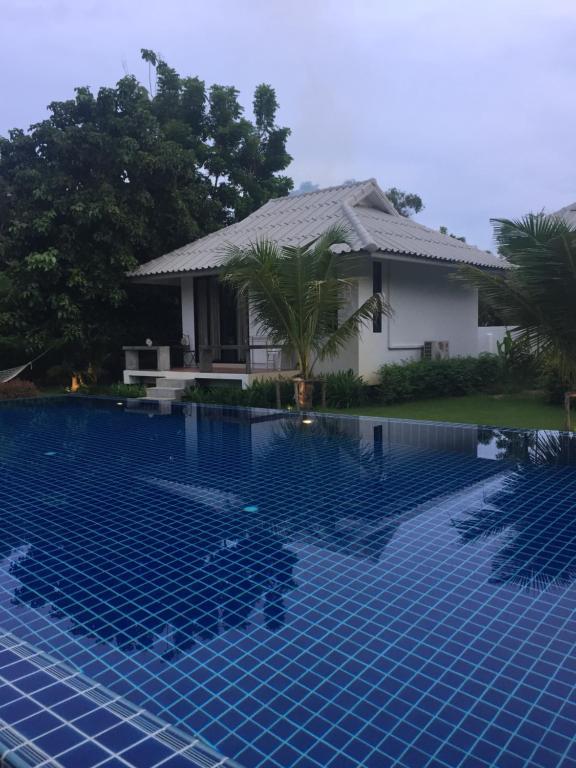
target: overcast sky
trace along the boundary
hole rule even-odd
[[[490,217],[520,215],[530,210],[555,210],[576,200],[576,0],[306,0],[0,0],[0,135],[44,118],[49,101],[70,98],[76,85],[111,85],[129,71],[147,83],[147,71],[138,54],[142,46],[156,50],[182,74],[199,76],[208,83],[235,84],[248,111],[255,85],[266,81],[275,87],[281,106],[279,122],[292,128],[289,149],[294,159],[289,171],[297,184],[308,179],[325,186],[351,178],[376,177],[382,187],[395,186],[421,194],[427,208],[416,219],[431,227],[445,226],[484,248],[492,247]]]

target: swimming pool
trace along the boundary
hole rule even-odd
[[[313,768],[453,766],[576,766],[574,685],[576,681],[574,609],[576,605],[576,440],[562,435],[395,421],[311,416],[310,423],[295,414],[177,404],[165,413],[103,399],[55,398],[0,405],[0,444],[2,531],[0,538],[0,628],[65,662],[137,705],[200,737],[247,768]]]

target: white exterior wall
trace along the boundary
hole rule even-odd
[[[422,345],[425,341],[448,340],[450,356],[477,355],[479,351],[479,332],[477,320],[477,292],[452,279],[456,268],[432,262],[420,262],[383,259],[383,289],[395,312],[392,319],[383,318],[382,333],[374,333],[371,324],[364,328],[359,338],[352,340],[337,358],[318,363],[316,369],[320,373],[351,369],[363,376],[370,383],[376,382],[376,371],[382,364],[420,358]],[[372,268],[370,258],[359,256],[360,276],[352,291],[349,309],[342,312],[341,319],[367,299],[372,294]],[[182,332],[190,337],[190,343],[194,346],[194,316],[193,277],[186,277],[181,279],[182,293]],[[260,334],[251,316],[249,325],[250,343],[265,343],[265,338]],[[266,351],[253,351],[253,364],[265,364]],[[484,351],[484,345],[480,344],[480,351]]]
[[[376,380],[376,371],[381,364],[420,358],[421,348],[425,341],[448,340],[450,357],[478,354],[477,292],[452,279],[455,268],[428,262],[420,263],[388,259],[383,262],[383,290],[394,311],[393,319],[383,318],[382,333],[374,333],[371,327],[364,328],[361,338],[359,360],[359,372],[370,384]],[[372,291],[372,277],[371,272],[359,281],[359,301],[364,301]]]

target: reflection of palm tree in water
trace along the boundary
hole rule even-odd
[[[458,529],[462,542],[467,543],[498,535],[504,536],[504,543],[493,558],[491,582],[496,583],[512,583],[531,588],[542,589],[552,585],[567,586],[576,579],[576,492],[573,486],[573,467],[576,462],[576,436],[550,433],[535,433],[524,451],[529,463],[519,465],[504,481],[503,486],[488,498],[488,503],[464,517],[453,521],[453,525]],[[514,456],[517,446],[511,445],[508,455]]]
[[[116,545],[112,553],[108,537],[95,527],[65,539],[62,535],[47,542],[45,537],[30,546],[25,555],[13,563],[10,573],[20,581],[14,600],[37,608],[48,606],[54,617],[71,619],[73,633],[116,643],[126,650],[151,646],[168,634],[174,649],[187,649],[198,640],[207,640],[231,628],[246,629],[251,612],[263,601],[264,624],[270,629],[277,629],[282,622],[282,596],[295,586],[292,576],[297,556],[284,548],[277,537],[259,531],[247,532],[242,539],[226,539],[223,520],[211,529],[205,517],[187,515],[169,531],[164,520],[163,542],[171,542],[158,551],[156,540],[131,525],[129,540]]]
[[[319,417],[308,424],[299,418],[288,419],[279,423],[273,440],[266,448],[261,457],[265,466],[277,468],[274,479],[275,492],[283,499],[284,519],[294,530],[303,527],[309,530],[313,525],[333,527],[342,514],[354,514],[364,519],[374,516],[380,517],[383,513],[383,502],[382,465],[375,458],[373,448],[354,434],[355,424],[350,422],[351,435],[336,421]],[[358,494],[358,488],[373,492],[375,503],[369,504],[366,497]]]

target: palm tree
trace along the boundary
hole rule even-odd
[[[491,274],[470,266],[461,268],[461,274],[467,282],[478,288],[486,301],[506,323],[517,328],[516,343],[535,353],[558,369],[563,380],[571,384],[576,383],[576,230],[559,217],[536,214],[529,214],[520,220],[494,219],[495,235],[500,251],[512,267],[505,276]]]
[[[222,279],[244,296],[262,333],[267,335],[271,341],[295,354],[300,375],[296,381],[297,403],[300,408],[311,407],[314,367],[317,361],[336,356],[348,341],[358,334],[362,326],[380,314],[390,315],[391,309],[380,294],[372,295],[345,319],[339,321],[339,313],[348,306],[350,290],[353,284],[358,260],[346,253],[335,253],[335,245],[341,252],[348,244],[346,231],[340,227],[332,227],[319,237],[302,246],[281,246],[270,240],[260,240],[243,249],[231,245],[228,250],[228,259],[223,267]]]

